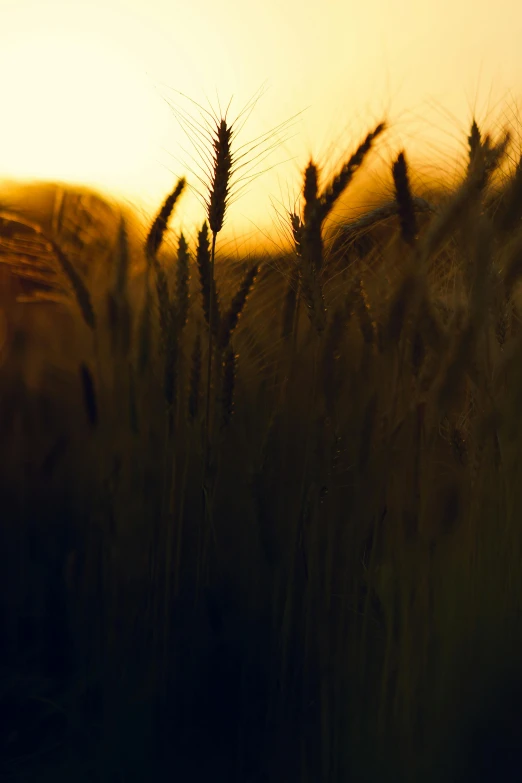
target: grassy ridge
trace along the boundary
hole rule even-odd
[[[303,176],[302,209],[287,216],[292,248],[286,255],[219,262],[219,244],[234,165],[233,130],[223,118],[211,132],[213,165],[205,219],[194,248],[180,235],[169,252],[162,250],[171,213],[182,208],[183,179],[166,199],[142,246],[141,270],[124,215],[92,281],[80,273],[61,233],[4,213],[1,246],[14,236],[1,276],[0,400],[2,518],[0,556],[3,744],[7,775],[16,780],[135,780],[167,774],[240,781],[372,781],[383,775],[397,781],[471,780],[478,751],[487,776],[488,752],[500,743],[517,744],[504,717],[516,712],[521,603],[520,448],[521,333],[517,294],[522,244],[521,164],[494,190],[495,177],[511,148],[508,136],[495,143],[472,125],[467,172],[454,192],[430,209],[412,193],[406,155],[400,153],[391,170],[396,201],[330,237],[325,227],[330,212],[386,128],[376,127],[328,183],[311,160]],[[51,304],[19,303],[26,290],[16,269],[21,227],[44,252],[62,296]],[[500,715],[496,738],[483,725],[493,713]],[[510,750],[493,762],[497,781]]]

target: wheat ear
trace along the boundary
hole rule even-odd
[[[165,200],[156,217],[153,222],[146,239],[145,246],[145,252],[147,261],[149,265],[155,265],[157,258],[157,254],[162,243],[167,228],[168,222],[181,195],[185,187],[186,180],[180,177],[174,189]]]
[[[392,170],[401,229],[401,234],[405,242],[413,247],[417,235],[418,229],[414,205],[409,181],[408,168],[404,152],[401,152],[393,165]]]
[[[259,271],[259,264],[255,263],[247,273],[237,292],[233,298],[228,312],[220,324],[220,331],[218,341],[220,349],[223,350],[228,346],[244,309],[248,296],[252,289]]]
[[[156,275],[156,287],[158,298],[162,339],[163,348],[166,346],[169,317],[169,308],[168,286],[165,274],[157,259],[157,255],[165,234],[169,220],[173,212],[174,208],[184,189],[186,183],[184,178],[180,178],[174,189],[165,200],[152,224],[145,241],[146,270],[145,275],[145,298],[141,318],[140,328],[139,365],[142,373],[148,364],[150,351],[152,299],[151,295],[149,274],[153,267]]]
[[[304,202],[302,228],[302,248],[303,258],[312,270],[316,276],[320,274],[323,266],[323,255],[324,251],[322,235],[322,229],[323,217],[321,211],[321,204],[319,196],[319,178],[317,166],[314,162],[310,161],[305,171],[304,178],[303,192]]]
[[[208,226],[205,222],[198,236],[198,242],[196,256],[201,287],[203,310],[206,322],[208,327],[212,326],[212,332],[217,338],[220,321],[220,305],[219,298],[214,286],[211,285],[212,272],[211,267],[211,255]]]
[[[469,137],[468,138],[469,152],[468,169],[469,173],[475,164],[477,155],[481,147],[482,141],[481,133],[474,117],[472,124]]]
[[[372,146],[374,141],[381,135],[386,128],[385,123],[379,123],[376,128],[367,135],[365,139],[348,161],[341,169],[324,191],[320,198],[321,218],[323,222],[330,213],[338,200],[351,181],[355,172],[361,165]]]
[[[69,281],[72,287],[79,307],[85,322],[93,331],[96,326],[96,319],[90,295],[88,290],[80,275],[71,262],[68,257],[53,240],[47,239],[62,269]]]
[[[468,214],[471,207],[479,202],[483,192],[493,172],[505,153],[510,139],[509,134],[505,134],[504,138],[499,144],[492,148],[487,137],[480,151],[478,151],[463,183],[455,192],[451,199],[445,207],[431,223],[422,240],[417,246],[417,258],[419,263],[422,267],[432,255],[442,246],[461,219]]]

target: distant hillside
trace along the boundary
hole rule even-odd
[[[41,236],[31,228],[24,225],[24,220],[38,225],[45,236],[58,243],[91,287],[111,272],[109,263],[116,240],[121,215],[125,218],[134,269],[139,268],[140,232],[137,219],[132,210],[87,188],[65,186],[58,183],[21,183],[14,181],[0,181],[0,210],[2,217],[0,232],[0,264],[20,280],[24,295],[50,298],[67,294],[67,289],[53,254]]]

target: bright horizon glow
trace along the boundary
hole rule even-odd
[[[193,157],[197,156],[165,100],[172,100],[199,120],[197,109],[172,91],[178,90],[207,108],[207,98],[216,113],[234,96],[229,114],[232,120],[265,83],[268,88],[258,102],[236,143],[247,143],[294,117],[294,122],[277,138],[287,138],[256,170],[262,172],[230,208],[224,233],[239,246],[259,247],[267,233],[274,243],[283,241],[276,214],[293,205],[301,187],[301,173],[311,154],[329,176],[384,116],[392,126],[364,167],[390,182],[389,165],[402,146],[421,181],[441,171],[450,176],[463,155],[471,114],[496,129],[502,114],[517,135],[517,117],[512,114],[522,82],[518,35],[522,12],[513,0],[498,0],[491,22],[491,5],[485,0],[443,0],[432,6],[412,0],[400,0],[392,6],[380,0],[355,7],[339,0],[268,2],[250,7],[239,0],[194,0],[189,4],[176,4],[169,0],[3,0],[0,17],[4,44],[0,52],[0,107],[0,177],[84,184],[129,200],[139,210],[153,214],[181,175],[201,190]],[[177,218],[190,237],[204,220],[204,209],[191,192],[181,202]],[[354,184],[353,199],[362,198],[363,172]],[[378,195],[376,180],[370,197]]]

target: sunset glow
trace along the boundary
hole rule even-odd
[[[0,52],[2,121],[0,125],[0,174],[9,178],[55,180],[96,186],[126,198],[141,209],[154,211],[179,176],[187,175],[191,185],[198,187],[195,151],[166,102],[173,100],[199,120],[197,109],[172,91],[176,89],[217,112],[233,98],[230,114],[232,120],[265,83],[267,87],[248,120],[239,141],[245,143],[294,118],[276,139],[281,142],[267,159],[260,159],[258,177],[230,210],[228,226],[237,237],[275,231],[276,213],[290,205],[298,194],[301,169],[311,153],[328,173],[351,152],[372,125],[386,116],[392,125],[374,160],[387,164],[399,146],[451,174],[462,148],[473,110],[479,118],[497,121],[517,102],[522,72],[516,35],[520,13],[513,0],[499,0],[491,23],[491,3],[445,0],[433,6],[405,0],[391,6],[380,0],[357,6],[340,1],[245,4],[232,0],[218,4],[203,0],[185,4],[154,0],[107,0],[103,2],[18,0],[1,4],[0,20],[3,42]],[[193,193],[184,198],[183,215],[188,225],[201,222],[202,208]],[[419,168],[425,177],[431,175],[427,163]]]

